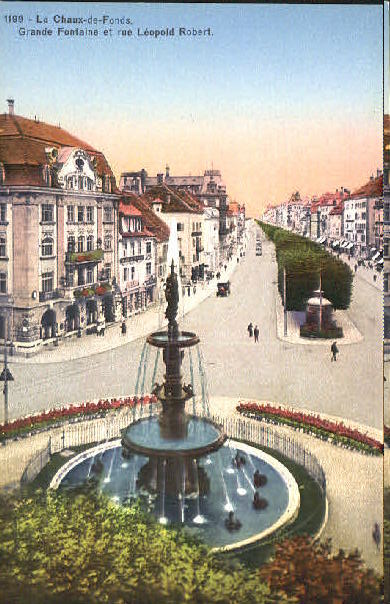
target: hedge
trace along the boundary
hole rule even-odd
[[[287,284],[286,290],[287,304],[287,310],[295,310],[300,311],[305,310],[307,301],[319,286],[319,276],[321,271],[323,295],[332,303],[334,309],[347,309],[350,304],[352,292],[353,274],[350,268],[342,261],[336,258],[315,242],[301,236],[272,225],[257,221],[267,237],[274,243],[278,268],[278,290],[283,300],[284,270],[286,270]]]

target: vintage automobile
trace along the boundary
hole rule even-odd
[[[215,295],[223,297],[230,295],[230,281],[226,281],[228,282],[221,282],[217,283],[217,294]]]

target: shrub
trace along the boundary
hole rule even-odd
[[[278,290],[283,299],[283,274],[285,268],[287,277],[286,295],[287,299],[287,310],[305,310],[307,301],[311,296],[314,290],[319,287],[319,276],[321,271],[322,288],[325,296],[332,304],[334,309],[345,309],[349,307],[352,291],[353,275],[351,269],[343,262],[332,255],[319,245],[303,237],[280,228],[257,221],[267,237],[274,242],[278,267]]]

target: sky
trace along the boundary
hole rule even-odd
[[[4,111],[7,97],[15,98],[15,113],[59,125],[104,152],[117,177],[124,171],[146,169],[151,176],[164,171],[168,163],[171,175],[198,174],[211,167],[221,170],[230,198],[246,204],[248,214],[258,216],[268,203],[280,203],[298,189],[302,196],[318,194],[344,186],[353,190],[365,183],[382,163],[383,60],[383,7],[370,5],[194,4],[19,2],[1,2],[0,7],[0,80]],[[58,35],[58,29],[98,29],[98,37]],[[62,17],[86,19],[84,24],[56,24]],[[168,28],[174,35],[144,35]],[[44,28],[52,30],[52,36],[30,33]],[[128,19],[132,24],[110,24],[107,20]],[[106,23],[88,24],[88,18],[105,19]],[[179,35],[181,27],[191,34]],[[192,35],[192,29],[205,33]],[[118,35],[124,30],[132,35]]]

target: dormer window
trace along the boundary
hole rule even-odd
[[[75,161],[76,167],[77,165],[78,170],[82,171],[84,166],[84,160],[82,158],[78,157]]]

